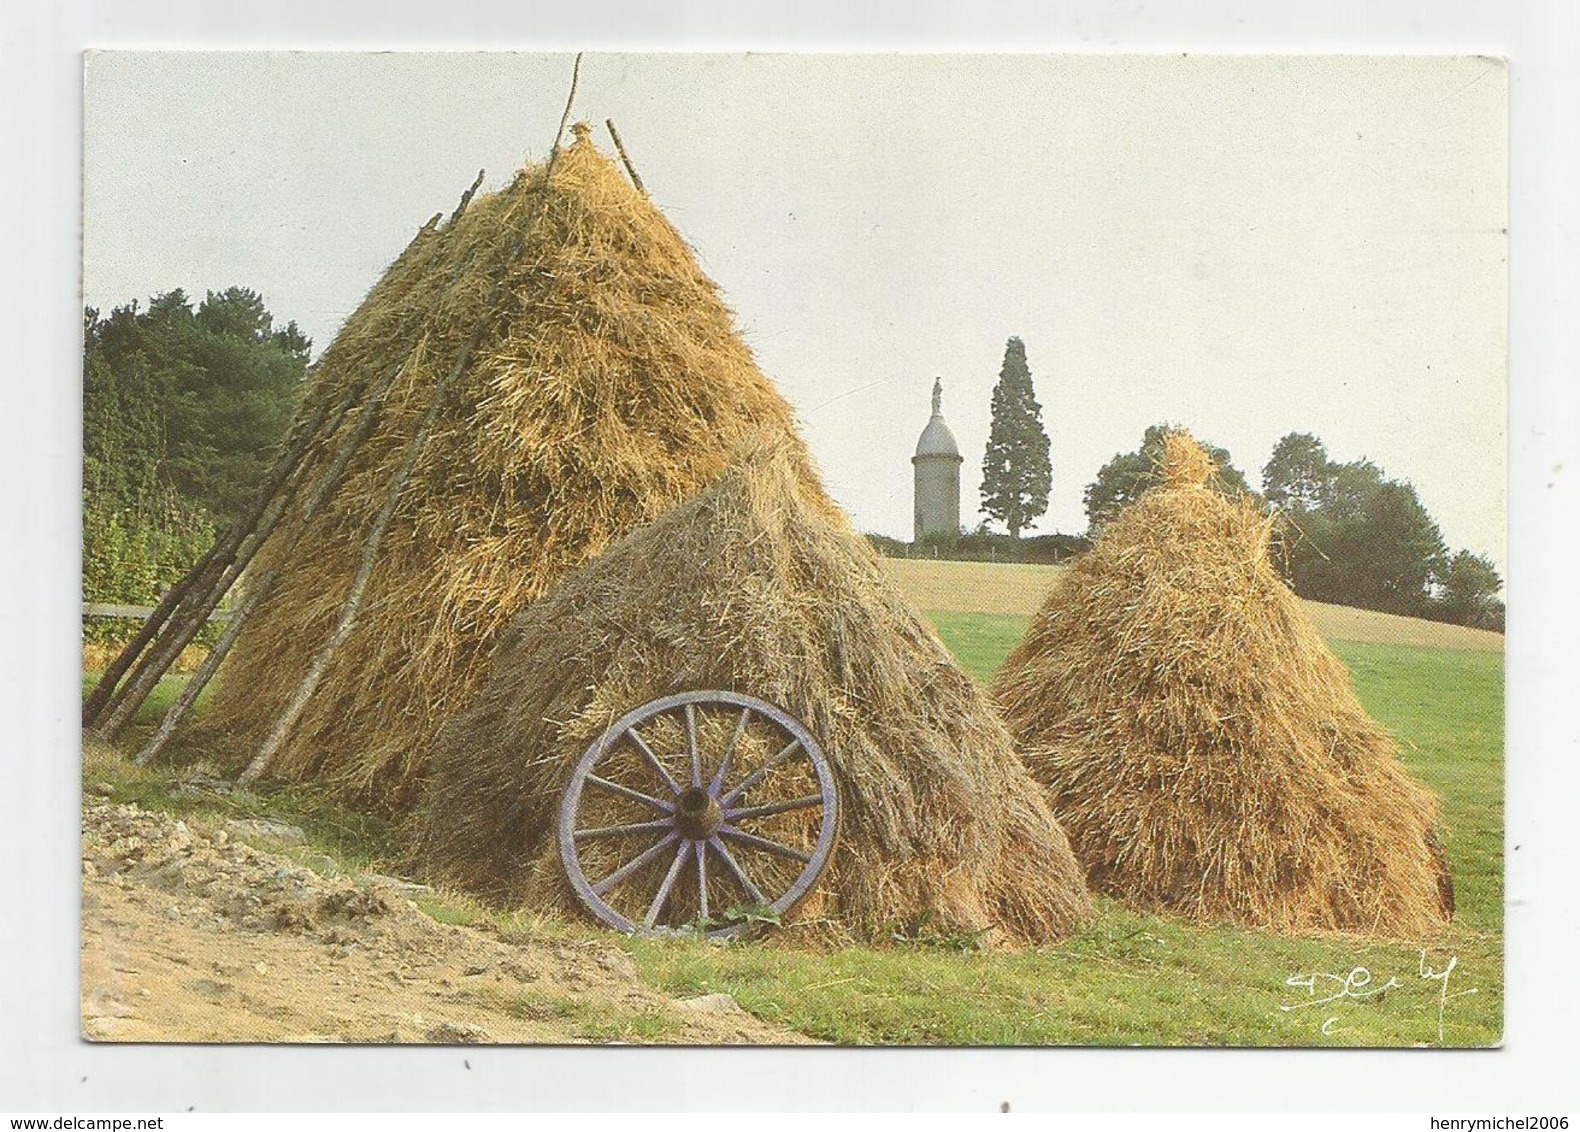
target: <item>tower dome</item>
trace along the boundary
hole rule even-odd
[[[917,443],[914,459],[928,457],[948,457],[963,462],[956,440],[943,418],[941,411],[941,379],[935,379],[932,400],[932,414]]]
[[[963,462],[957,443],[941,412],[941,379],[935,379],[932,396],[932,414],[918,441],[913,459],[914,475],[914,534],[916,538],[935,533],[958,534],[960,529],[960,467]]]

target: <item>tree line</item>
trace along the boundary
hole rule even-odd
[[[292,321],[280,329],[257,292],[234,286],[195,303],[180,289],[154,296],[144,308],[135,300],[104,315],[94,308],[85,308],[83,382],[83,562],[85,595],[99,601],[145,604],[185,573],[247,500],[289,427],[297,393],[306,372],[311,344]]]
[[[1261,491],[1254,491],[1225,449],[1206,444],[1219,469],[1213,487],[1227,496],[1248,498],[1275,517],[1274,558],[1296,594],[1309,599],[1502,631],[1505,622],[1501,579],[1490,559],[1467,550],[1449,551],[1439,528],[1408,481],[1391,478],[1373,461],[1334,462],[1317,436],[1292,432],[1280,439],[1261,473]],[[1090,535],[1094,535],[1123,507],[1158,482],[1163,437],[1173,426],[1158,424],[1147,429],[1136,452],[1118,454],[1102,468],[1083,494]]]
[[[1335,463],[1317,436],[1292,432],[1280,439],[1263,471],[1258,493],[1222,447],[1204,444],[1219,468],[1214,487],[1227,496],[1248,498],[1277,517],[1275,551],[1282,572],[1296,593],[1310,599],[1500,630],[1505,622],[1501,579],[1490,559],[1467,550],[1449,551],[1438,527],[1407,480],[1391,478],[1369,459]],[[1021,338],[1011,337],[992,396],[990,435],[982,466],[981,511],[989,518],[975,533],[948,539],[950,556],[1050,561],[1078,549],[1070,536],[1043,536],[1035,554],[1016,550],[1022,532],[1046,512],[1053,483],[1051,449]],[[1147,429],[1136,451],[1116,454],[1083,491],[1089,538],[1157,482],[1164,436],[1172,426],[1160,423]],[[944,546],[916,545],[909,552],[944,553]],[[994,535],[990,523],[1000,524],[1009,535]]]
[[[106,317],[87,307],[84,326],[83,509],[84,593],[99,601],[149,603],[186,571],[245,502],[287,431],[312,348],[293,320],[279,329],[258,292],[234,286],[195,303],[179,289],[116,308]],[[1296,593],[1312,599],[1490,628],[1503,628],[1502,580],[1488,558],[1463,549],[1451,553],[1410,483],[1390,478],[1372,461],[1334,462],[1317,436],[1291,432],[1278,442],[1255,491],[1224,449],[1206,445],[1218,466],[1217,490],[1251,498],[1278,516],[1277,560]],[[1053,561],[1080,551],[1114,515],[1157,482],[1165,423],[1147,429],[1136,451],[1116,454],[1084,490],[1088,535],[1021,536],[1046,512],[1053,484],[1051,449],[1021,338],[1009,338],[993,397],[991,431],[983,463],[981,510],[1009,533],[996,535],[985,522],[976,532],[910,550],[985,558]]]

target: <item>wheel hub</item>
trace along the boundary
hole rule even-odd
[[[702,787],[692,787],[683,791],[678,797],[675,815],[675,824],[682,836],[695,841],[705,840],[717,832],[722,822],[723,812],[718,800]]]

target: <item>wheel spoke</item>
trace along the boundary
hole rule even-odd
[[[591,915],[611,928],[641,936],[671,936],[682,927],[713,940],[741,935],[761,919],[775,920],[805,896],[829,862],[837,825],[838,789],[822,747],[803,723],[772,703],[732,690],[675,692],[634,707],[587,745],[559,795],[556,835],[560,860],[572,889]]]
[[[644,758],[674,794],[679,794],[682,789],[680,784],[656,756],[649,745],[633,725],[626,730],[625,735],[630,738]]]
[[[573,836],[577,841],[666,831],[674,828],[674,823],[670,818],[656,821],[582,829],[573,831]]]
[[[751,818],[768,816],[821,805],[823,801],[822,795],[814,794],[780,802],[724,811],[725,820],[738,821]]]
[[[663,813],[670,814],[674,812],[675,806],[643,793],[593,774],[587,774],[585,781],[607,791],[647,805]]]
[[[721,806],[728,807],[731,802],[763,781],[771,772],[790,758],[801,746],[799,739],[792,738],[790,742],[758,770],[720,799]]]
[[[723,861],[728,869],[752,899],[759,904],[766,905],[771,903],[746,873],[716,834],[707,841],[708,846],[714,849]]]
[[[709,919],[708,882],[706,863],[706,842],[699,842],[695,845],[698,880],[699,904],[699,917],[703,931],[706,931]]]
[[[709,786],[709,793],[716,797],[727,775],[733,755],[753,714],[751,708],[745,707],[742,711],[738,722]]]
[[[812,859],[811,855],[774,841],[745,832],[728,825],[722,825],[718,831],[719,835],[776,855],[809,864]]]
[[[700,787],[702,783],[700,755],[697,732],[696,718],[694,705],[689,702],[684,705],[684,712],[688,750],[692,773],[692,787]]]
[[[644,927],[652,928],[669,897],[673,887],[691,849],[691,842],[682,840],[672,863],[644,918]]]
[[[678,833],[672,831],[625,865],[617,869],[592,887],[592,891],[597,895],[601,896],[658,857],[667,845],[679,839]]]

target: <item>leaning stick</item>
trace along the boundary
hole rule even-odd
[[[624,146],[621,138],[612,119],[606,119],[606,125],[619,155],[635,187],[645,196],[648,194],[644,184],[635,168]]]
[[[133,764],[144,767],[160,753],[173,735],[177,725],[215,673],[237,638],[246,619],[272,588],[275,573],[271,571],[247,597],[234,613],[226,629],[165,715],[158,729],[148,742],[133,758]]]
[[[457,206],[449,218],[448,225],[452,227],[459,219],[466,210],[470,202],[483,181],[485,173],[485,169],[480,169],[473,183],[463,194]]]
[[[163,750],[181,720],[213,677],[251,615],[269,595],[279,575],[275,568],[264,573],[232,616],[225,631],[169,709],[156,732],[132,760],[138,765],[147,765]],[[299,542],[309,523],[340,480],[354,455],[369,434],[382,406],[382,400],[394,383],[393,378],[385,383],[353,431],[341,444],[332,461],[320,477],[306,501],[286,554]]]
[[[280,489],[294,474],[318,433],[328,412],[327,404],[320,408],[293,443],[284,451],[258,489],[248,509],[181,579],[169,589],[133,638],[120,651],[96,683],[82,707],[82,724],[86,729],[96,725],[106,709],[126,672],[142,655],[195,586],[226,566]]]
[[[257,518],[237,548],[209,566],[196,601],[182,606],[180,615],[158,639],[152,652],[142,657],[126,683],[107,699],[96,733],[111,739],[134,715],[183,650],[192,641],[282,519],[300,481],[293,478],[287,491],[274,495],[262,517]],[[342,445],[342,453],[321,480],[307,511],[315,512],[327,488],[335,482],[369,430],[374,406],[381,403],[404,366],[397,366],[374,390],[370,405],[350,443]],[[324,401],[308,431],[312,436],[334,437],[344,418],[360,396],[368,391],[368,383],[360,382],[348,389],[334,407],[334,417],[325,428],[322,418],[334,402]],[[440,211],[421,227],[407,248],[409,252],[421,238],[432,233],[444,214]],[[482,171],[451,216],[452,223],[463,214],[482,177]],[[176,716],[177,720],[196,697],[195,692]],[[292,474],[304,471],[306,464],[299,460]]]
[[[472,353],[481,341],[487,321],[478,320],[449,370],[438,381],[428,408],[410,441],[365,543],[357,572],[344,600],[333,631],[316,652],[306,673],[260,748],[238,779],[238,784],[249,785],[265,773],[318,688],[336,652],[353,631],[385,535],[406,486],[431,434],[447,391],[469,364]],[[569,94],[544,175],[543,191],[532,201],[538,206],[527,219],[483,306],[492,309],[504,287],[509,267],[524,254],[552,187],[552,175],[561,150],[561,140],[574,103],[582,54],[576,54]]]
[[[573,63],[573,72],[569,92],[557,133],[551,149],[549,161],[546,169],[544,186],[546,191],[548,187],[548,180],[560,151],[562,138],[568,125],[576,92],[583,52],[578,52]]]
[[[93,727],[119,685],[122,677],[153,640],[199,577],[205,575],[218,553],[220,544],[215,542],[186,574],[167,590],[154,610],[145,620],[133,638],[117,653],[93,687],[82,706],[81,723],[85,730]]]
[[[271,499],[266,510],[234,551],[214,563],[219,575],[204,578],[199,589],[192,590],[180,609],[105,707],[94,733],[109,741],[131,720],[186,646],[194,640],[217,607],[282,520],[310,465],[305,457],[297,463],[291,478]],[[328,424],[321,426],[323,436],[332,437],[358,398],[366,391],[366,382],[357,383],[343,393]]]
[[[449,372],[436,387],[432,400],[407,448],[401,465],[392,481],[364,545],[357,572],[343,602],[333,631],[314,656],[309,668],[259,750],[237,781],[243,785],[250,784],[266,770],[320,684],[335,653],[352,631],[384,537],[411,474],[425,446],[437,418],[443,395],[460,370],[469,362],[471,353],[481,338],[484,323],[478,322]]]
[[[209,603],[209,592],[223,577],[249,534],[255,530],[278,491],[297,471],[318,435],[332,435],[339,421],[324,430],[324,422],[333,402],[326,399],[310,416],[258,488],[249,507],[184,576],[170,588],[130,642],[125,645],[98,680],[83,705],[81,720],[84,729],[99,728],[106,714],[117,709],[127,693],[120,680],[135,663],[134,680],[151,666],[159,668],[159,661],[167,657],[159,671],[161,677],[196,630],[179,647],[158,649],[158,657],[143,655],[196,587],[204,594],[199,603],[206,606],[199,627],[229,589],[229,584]],[[444,218],[441,211],[424,224],[409,243],[408,252]],[[455,213],[457,217],[470,199],[469,193]]]
[[[180,654],[196,637],[212,613],[283,517],[300,482],[300,476],[294,476],[272,499],[265,513],[222,564],[218,559],[213,565],[220,573],[204,577],[201,588],[188,593],[194,599],[185,602],[148,651],[140,659],[125,682],[109,700],[94,731],[96,735],[107,741],[113,738],[137,712]],[[353,398],[347,395],[329,430],[329,436],[333,434]],[[298,462],[297,472],[306,468],[306,460]]]
[[[147,765],[163,750],[181,720],[216,673],[250,616],[268,596],[280,574],[272,568],[260,578],[241,605],[235,610],[225,631],[169,709],[156,732],[133,760],[136,765]],[[409,354],[407,360],[393,370],[388,380],[379,383],[358,424],[341,445],[304,503],[292,537],[284,553],[288,556],[303,536],[308,524],[335,487],[368,435],[382,408],[383,401],[411,358]],[[483,178],[484,172],[480,170],[477,178],[464,194],[448,220],[451,227],[463,215]],[[419,232],[420,236],[434,229],[443,216],[442,212],[434,215]],[[333,437],[349,405],[349,400],[326,433]]]
[[[293,444],[286,449],[259,488],[249,508],[168,592],[131,641],[120,652],[98,681],[82,707],[83,727],[103,729],[104,721],[126,701],[130,687],[162,656],[171,652],[170,641],[181,634],[190,595],[210,591],[217,579],[224,576],[251,534],[279,496],[293,487],[308,450],[321,431],[330,406],[326,404],[317,411]],[[135,663],[132,679],[123,684],[121,679]],[[173,652],[178,655],[184,643]]]

